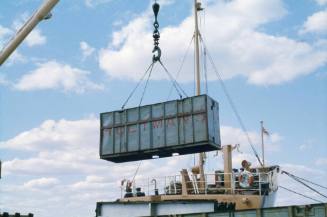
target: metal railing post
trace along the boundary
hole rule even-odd
[[[148,197],[150,194],[150,181],[148,176],[147,181],[148,182],[147,185]]]
[[[261,197],[262,191],[261,186],[262,188],[261,183],[261,173],[259,173],[259,194]]]

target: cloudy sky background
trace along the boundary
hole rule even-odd
[[[3,176],[0,182],[0,211],[31,213],[46,217],[62,215],[75,216],[93,216],[96,202],[102,200],[113,200],[120,196],[119,184],[122,178],[132,178],[138,163],[115,164],[98,160],[99,124],[98,113],[119,109],[151,60],[152,40],[152,20],[151,1],[108,0],[60,1],[53,13],[53,18],[43,22],[38,26],[0,70],[0,158],[3,162]],[[319,183],[324,184],[327,177],[327,38],[327,0],[225,0],[204,0],[202,5],[206,8],[200,17],[200,27],[207,46],[228,88],[256,146],[260,150],[259,121],[263,120],[271,135],[267,140],[267,159],[270,165],[281,165],[282,169]],[[160,43],[163,53],[162,60],[175,76],[193,33],[192,0],[166,0],[161,2],[162,6],[159,17],[161,36]],[[220,102],[221,134],[223,144],[240,143],[243,154],[235,152],[233,162],[235,168],[239,168],[241,160],[246,158],[256,164],[255,159],[210,64],[208,64],[208,94]],[[0,49],[43,1],[29,0],[14,1],[6,0],[0,2]],[[144,161],[137,178],[177,174],[180,169],[193,167],[193,155],[174,158]],[[144,104],[167,100],[171,84],[160,67],[156,67],[144,99]],[[177,79],[189,95],[194,94],[193,71],[193,55],[191,51],[186,57],[184,66]],[[279,190],[277,205],[303,204],[314,202]],[[305,189],[282,174],[279,179],[281,184],[326,202],[323,198]],[[222,168],[222,154],[209,153],[206,168],[210,172],[217,168]],[[127,106],[137,106],[142,91],[139,90]],[[173,91],[170,100],[178,95]]]

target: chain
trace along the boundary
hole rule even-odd
[[[152,53],[154,53],[152,61],[155,62],[160,61],[161,55],[161,50],[159,46],[160,33],[159,30],[159,24],[157,19],[160,7],[160,6],[156,1],[152,6],[155,17],[155,20],[153,24],[154,28],[153,35],[154,43],[154,47]]]

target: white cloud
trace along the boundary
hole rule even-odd
[[[327,0],[316,0],[317,4],[321,5],[322,6],[327,4]]]
[[[13,32],[9,29],[1,25],[0,26],[0,37],[3,37],[12,33]]]
[[[30,47],[32,47],[38,45],[42,45],[46,44],[47,39],[42,33],[40,29],[36,29],[34,30],[30,33],[26,39],[26,44]]]
[[[85,5],[88,7],[93,8],[99,5],[107,3],[113,1],[111,0],[85,0]]]
[[[93,214],[96,201],[110,201],[120,197],[120,181],[125,178],[130,179],[134,174],[139,162],[133,162],[121,164],[114,164],[99,159],[98,151],[99,137],[99,119],[92,117],[74,121],[66,120],[48,120],[36,127],[21,133],[11,139],[0,142],[0,149],[13,149],[27,154],[22,157],[7,160],[3,164],[3,175],[1,195],[6,195],[2,200],[2,204],[9,209],[19,206],[22,212],[29,212],[46,217],[52,217],[54,213],[68,213],[72,216],[89,216]],[[143,161],[137,176],[137,180],[145,180],[149,177],[160,177],[164,175],[176,175],[183,168],[189,168],[193,166],[193,155],[185,155],[177,157]],[[256,165],[256,161],[241,130],[233,127],[223,126],[221,130],[223,144],[241,143],[241,154],[234,151],[233,165],[237,168],[242,160],[247,159]],[[283,169],[294,172],[299,175],[320,177],[324,175],[319,169],[314,170],[305,166],[298,165],[284,164]],[[217,157],[212,157],[213,153],[208,153],[207,170],[212,171],[212,168],[222,164],[221,151]],[[250,132],[249,134],[254,143],[260,142],[260,138],[257,132]],[[275,139],[267,139],[267,147],[274,147]],[[11,202],[17,198],[21,198],[19,204]],[[288,195],[282,195],[279,201],[287,199]],[[162,186],[163,182],[158,181],[158,185]]]
[[[100,5],[108,3],[113,2],[113,0],[86,0],[84,1],[86,6],[90,8],[94,8]],[[173,3],[176,0],[159,0],[158,2],[161,6]]]
[[[313,147],[309,144],[303,144],[299,146],[299,149],[302,151],[304,151]]]
[[[327,10],[323,10],[325,11],[319,11],[308,17],[300,31],[301,34],[310,33],[327,34]]]
[[[12,33],[12,32],[9,28],[3,27],[5,26],[0,25],[0,51],[4,45],[4,44],[8,39],[8,38]]]
[[[86,42],[85,41],[81,41],[80,44],[80,48],[82,52],[83,60],[85,60],[85,59],[93,54],[95,50],[95,48],[91,46]]]
[[[7,79],[5,75],[1,74],[0,75],[0,86],[9,86],[11,84],[9,80]]]
[[[52,187],[59,184],[61,182],[56,178],[48,178],[42,177],[44,178],[34,179],[29,181],[23,184],[24,187],[34,189],[38,189],[42,188],[43,189],[47,189],[47,190]]]
[[[32,154],[27,157],[8,160],[3,163],[3,178],[2,185],[7,197],[3,198],[2,202],[8,209],[18,207],[17,203],[11,204],[11,200],[15,198],[25,198],[24,202],[20,203],[21,213],[25,210],[44,217],[53,216],[55,210],[63,210],[59,212],[67,213],[71,212],[70,216],[80,214],[79,216],[92,216],[96,201],[113,200],[120,196],[120,181],[125,178],[131,178],[133,175],[137,166],[135,162],[120,164],[114,164],[99,159],[98,151],[99,131],[99,120],[93,117],[80,120],[74,121],[62,120],[57,121],[51,120],[44,121],[41,125],[30,130],[21,133],[9,140],[0,142],[1,148],[25,151]],[[181,156],[174,159],[159,159],[155,161],[143,161],[139,174],[136,178],[143,178],[149,176],[161,176],[162,173],[169,174],[173,174],[178,173],[179,169],[187,166],[188,161],[178,161],[178,159],[186,159],[190,156]],[[33,178],[22,183],[20,183],[27,178]],[[16,182],[6,181],[14,178]],[[157,168],[158,165],[162,165],[159,171]],[[33,191],[38,190],[37,196]],[[48,200],[49,196],[51,196],[51,200]],[[80,211],[76,211],[77,206]]]
[[[309,140],[299,146],[299,150],[301,151],[305,151],[309,150],[313,148],[313,144],[312,140]]]
[[[327,158],[318,158],[315,163],[317,166],[327,166]]]
[[[313,72],[327,63],[327,51],[318,49],[307,43],[297,41],[288,37],[270,35],[260,31],[258,29],[268,23],[280,19],[287,13],[282,1],[237,0],[233,1],[214,1],[206,10],[206,28],[202,29],[205,34],[207,46],[224,79],[232,78],[236,76],[246,77],[248,82],[259,85],[279,84]],[[120,30],[114,33],[108,47],[100,50],[99,55],[99,65],[110,77],[114,78],[138,80],[151,61],[152,41],[152,25],[153,15],[148,11],[132,21]],[[162,61],[171,69],[176,70],[193,34],[193,17],[186,17],[178,26],[170,26],[160,29],[161,33],[160,45],[163,52]],[[193,81],[193,59],[191,55],[187,59],[179,80],[184,81]],[[159,67],[153,75],[153,79],[165,79],[165,73],[161,73]],[[212,80],[217,79],[210,66],[208,79]]]
[[[222,141],[223,145],[232,144],[241,144],[241,148],[242,152],[248,153],[252,153],[252,150],[248,142],[248,140],[245,134],[241,129],[228,126],[221,126],[221,133]],[[271,133],[269,137],[265,136],[265,147],[268,152],[274,151],[273,152],[281,150],[280,149],[280,144],[279,144],[282,139],[282,137],[277,133]],[[261,136],[258,132],[250,131],[248,134],[253,144],[257,146],[258,147],[262,147],[260,146],[261,142]]]
[[[72,67],[72,66],[60,63],[56,61],[51,61],[47,62],[38,64],[36,69],[29,72],[20,79],[14,86],[17,89],[23,91],[35,90],[56,89],[61,89],[67,92],[70,91],[81,93],[85,92],[87,90],[98,90],[103,88],[102,86],[95,83],[89,80],[88,76],[91,72]]]
[[[44,121],[40,126],[32,129],[28,131],[23,132],[11,139],[1,143],[0,147],[21,150],[47,150],[53,148],[64,148],[67,144],[74,145],[75,147],[91,145],[97,138],[98,126],[99,124],[97,118],[91,118],[89,119],[75,121],[61,120],[57,121],[51,120]],[[85,135],[86,134],[95,135],[86,139],[79,136],[79,134]]]

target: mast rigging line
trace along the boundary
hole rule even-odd
[[[146,81],[145,87],[143,91],[139,105],[140,107],[143,100],[145,92],[149,82],[153,69],[154,66],[157,61],[153,61],[149,66],[145,72],[142,76],[139,81],[129,95],[123,104],[121,108],[124,109],[126,105],[130,99],[134,94],[148,73],[148,77]],[[182,98],[184,94],[186,98],[188,96],[181,86],[178,83],[173,77],[171,74],[162,62],[163,61],[159,60],[158,61],[163,68],[164,70],[167,74],[172,83],[172,86],[176,88],[175,89],[181,98]]]
[[[324,202],[313,198],[308,196],[295,191],[288,188],[284,187],[280,185],[279,186],[279,187],[290,192],[301,196],[312,200],[320,203],[324,203]]]
[[[207,55],[209,58],[210,63],[211,63],[216,74],[223,90],[232,109],[238,121],[241,126],[242,130],[246,136],[247,139],[257,159],[261,166],[263,166],[263,164],[256,150],[248,133],[247,129],[244,124],[232,99],[231,95],[230,95],[226,86],[215,64],[214,63],[213,59],[203,39],[200,34],[200,39],[203,44],[203,45],[206,50]]]
[[[183,67],[187,56],[189,52],[191,45],[194,39],[194,35],[193,35],[189,43],[185,53],[182,59],[181,64],[176,74],[175,79],[179,79],[178,78]],[[173,85],[172,85],[169,92],[167,99],[168,100],[170,98],[173,87]]]
[[[203,43],[202,45],[202,54],[203,62],[202,60],[203,64],[203,69],[205,81],[205,86],[206,94],[208,94],[208,83],[207,68],[207,52],[206,47],[203,46]]]
[[[138,165],[136,170],[134,174],[131,182],[133,183],[139,170],[141,165],[143,161],[141,160]]]
[[[178,93],[181,99],[182,97],[182,93],[187,97],[189,96],[186,93],[178,83],[173,77],[171,74],[162,62],[163,61],[159,60],[160,65],[162,66],[164,70],[167,74],[175,88]],[[179,87],[180,91],[178,89]]]
[[[308,181],[310,183],[318,186],[323,188],[327,188],[325,187],[320,185],[304,179],[296,176],[285,171],[282,171],[282,174],[285,174],[292,178],[296,181],[300,183],[311,190],[323,197],[326,198],[327,198],[327,196],[321,193],[312,187],[307,184],[303,182],[304,181]],[[304,180],[302,182],[301,180],[302,180]]]
[[[296,177],[298,179],[305,181],[309,183],[325,189],[327,189],[327,187],[321,185],[308,180],[297,176],[286,171],[282,171],[282,174],[284,174],[284,173],[291,176]]]

